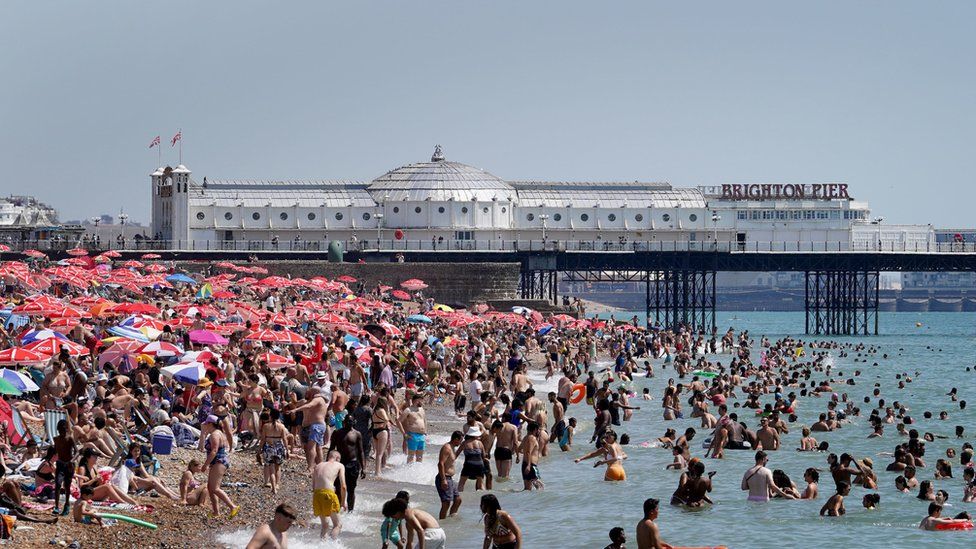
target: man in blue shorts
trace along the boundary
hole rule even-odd
[[[427,422],[423,405],[423,395],[418,393],[412,396],[411,405],[403,410],[400,419],[403,430],[404,442],[404,451],[407,455],[407,464],[414,461],[421,462],[426,445]]]

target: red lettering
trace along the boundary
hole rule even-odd
[[[721,195],[723,199],[732,199],[732,186],[728,184],[723,184],[722,187]]]
[[[784,186],[780,184],[774,184],[773,186],[772,184],[773,192],[773,196],[776,198],[780,198],[782,195],[782,191]]]
[[[841,198],[850,200],[850,197],[848,191],[848,184],[839,184],[839,197]]]
[[[821,193],[823,186],[824,185],[818,184],[813,184],[812,187],[812,198],[816,199],[817,198],[822,198]]]
[[[733,194],[733,199],[739,200],[743,198],[743,189],[741,184],[732,184]]]
[[[772,186],[768,184],[763,184],[762,186],[761,184],[762,198],[766,199],[770,198],[771,194],[771,188]]]
[[[796,185],[784,185],[782,189],[783,195],[787,198],[795,198],[796,194]]]
[[[827,185],[827,198],[836,198],[837,196],[837,184],[831,184]]]
[[[747,190],[747,196],[750,198],[755,198],[757,199],[761,198],[761,192],[760,185],[751,185],[745,186]]]

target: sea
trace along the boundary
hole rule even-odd
[[[636,547],[635,526],[642,517],[642,502],[651,496],[662,501],[657,521],[663,540],[676,547],[782,548],[803,547],[916,547],[931,544],[941,547],[976,547],[976,531],[920,531],[917,523],[925,517],[928,503],[894,489],[895,474],[884,471],[894,447],[901,439],[890,425],[882,438],[868,439],[870,406],[863,402],[878,383],[883,399],[906,403],[919,431],[942,437],[926,445],[926,468],[919,470],[919,480],[932,480],[934,464],[950,447],[957,449],[976,438],[976,405],[963,410],[945,394],[957,387],[960,399],[976,404],[973,381],[976,377],[976,313],[881,313],[879,336],[837,337],[805,337],[803,312],[718,312],[719,331],[748,329],[758,343],[763,334],[773,339],[785,336],[866,344],[879,349],[872,355],[853,353],[844,358],[832,351],[835,378],[845,380],[860,369],[855,385],[834,384],[837,393],[846,393],[862,410],[862,417],[831,433],[813,433],[818,441],[828,440],[832,452],[872,458],[879,481],[880,506],[872,511],[862,507],[861,498],[870,491],[856,487],[846,499],[846,517],[821,519],[818,511],[832,492],[825,453],[797,452],[801,426],[810,425],[825,408],[826,398],[800,398],[797,421],[781,440],[783,449],[771,453],[769,468],[785,470],[802,491],[804,471],[811,466],[821,470],[820,498],[812,501],[773,500],[767,503],[749,503],[740,487],[743,472],[754,464],[752,451],[727,451],[724,460],[706,460],[707,471],[715,471],[711,506],[693,511],[668,505],[680,473],[664,469],[672,460],[671,452],[653,443],[667,429],[700,428],[698,419],[663,420],[660,398],[673,370],[663,368],[660,360],[653,361],[656,378],[635,378],[632,403],[642,408],[615,430],[629,435],[626,482],[603,482],[604,467],[593,468],[592,461],[575,464],[572,460],[591,450],[592,410],[584,405],[571,406],[568,413],[580,422],[573,450],[564,454],[554,445],[540,466],[545,490],[523,493],[520,478],[494,484],[501,506],[515,517],[523,532],[524,548],[602,548],[609,543],[608,531],[615,526],[624,527],[628,547]],[[438,506],[433,486],[437,450],[448,438],[437,435],[428,444],[428,460],[407,466],[402,454],[394,457],[394,467],[360,497],[357,510],[344,518],[345,530],[339,541],[319,542],[315,528],[292,532],[292,547],[367,548],[379,547],[380,507],[399,489],[411,491],[413,502],[436,515]],[[484,539],[477,493],[469,482],[459,516],[441,521],[451,548],[481,548]],[[933,481],[936,489],[949,492],[946,517],[964,511],[976,514],[976,503],[961,503],[964,485],[958,458],[952,459],[954,478]],[[217,541],[232,547],[244,547],[251,532],[223,532]],[[538,394],[555,390],[556,382],[536,372],[532,376]],[[895,374],[907,374],[914,380],[899,391]],[[692,443],[693,455],[702,456],[703,432]],[[752,428],[759,421],[740,410],[739,414]],[[653,400],[643,402],[638,395],[648,386]],[[964,439],[955,438],[955,425],[966,427]],[[729,354],[712,357],[727,365]],[[937,418],[943,409],[950,415],[944,422]],[[629,319],[633,313],[617,313],[617,319]],[[925,410],[933,413],[933,419],[923,419]]]

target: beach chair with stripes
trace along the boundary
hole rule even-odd
[[[57,426],[61,419],[70,421],[66,412],[61,410],[44,410],[44,419],[45,435],[44,442],[48,445],[53,445],[55,436],[57,436]]]

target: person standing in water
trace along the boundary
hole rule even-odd
[[[288,543],[287,531],[297,519],[297,515],[291,506],[283,503],[276,507],[273,520],[266,524],[262,524],[256,531],[247,545],[245,549],[288,549]]]
[[[575,460],[576,463],[598,456],[602,456],[605,458],[594,463],[594,468],[604,464],[607,464],[604,481],[621,481],[626,480],[626,474],[621,462],[628,457],[618,442],[616,433],[612,430],[608,430],[603,438],[603,446]]]
[[[796,499],[791,495],[786,493],[776,486],[774,482],[771,470],[766,467],[769,458],[765,452],[760,450],[756,452],[755,459],[756,465],[745,472],[741,485],[741,489],[749,492],[748,501],[759,502],[765,502],[769,500],[772,492],[786,499]]]
[[[636,531],[637,549],[661,549],[669,546],[662,541],[657,525],[655,521],[659,513],[659,501],[653,498],[649,498],[644,501],[643,508],[644,518],[637,524]]]

